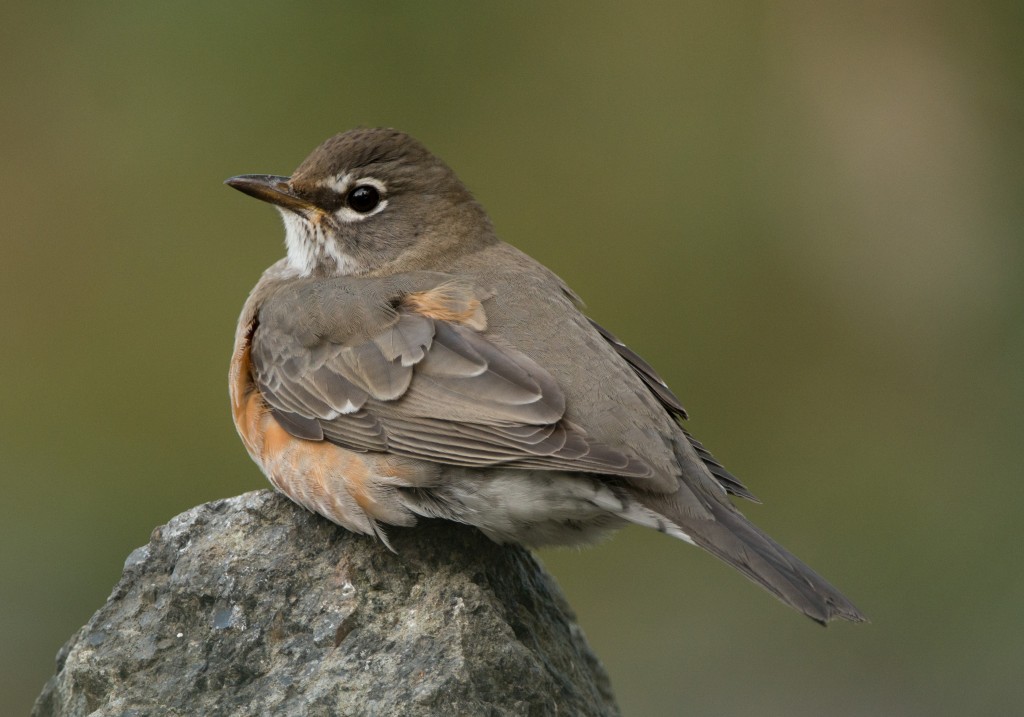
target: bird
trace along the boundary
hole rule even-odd
[[[729,497],[757,498],[684,428],[685,408],[651,365],[584,313],[582,300],[554,272],[499,238],[485,210],[445,162],[408,134],[390,128],[358,128],[335,135],[318,146],[290,176],[248,174],[224,180],[230,187],[275,206],[284,222],[286,255],[266,270],[242,306],[228,374],[233,421],[250,456],[277,490],[304,507],[355,533],[374,536],[390,548],[388,531],[409,527],[426,518],[471,525],[496,542],[530,547],[587,544],[629,523],[650,528],[699,547],[727,563],[787,605],[823,625],[835,619],[859,622],[867,619],[844,595],[743,516]]]

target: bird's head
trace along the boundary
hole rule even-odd
[[[488,217],[452,170],[411,136],[392,129],[358,129],[335,135],[316,148],[290,177],[270,175],[241,175],[225,180],[229,186],[276,206],[285,223],[288,263],[298,275],[309,276],[387,274],[414,269],[442,268],[445,260],[496,240]]]

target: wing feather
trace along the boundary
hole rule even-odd
[[[608,331],[591,319],[588,319],[591,324],[629,365],[663,406],[667,412],[678,420],[687,418],[687,413],[680,401],[671,390],[666,383],[646,361]],[[737,478],[722,466],[702,444],[684,429],[683,432],[701,460],[724,489],[729,493],[756,502],[760,502],[752,492]]]
[[[628,477],[651,476],[654,470],[639,457],[591,440],[583,429],[565,420],[566,398],[553,376],[525,354],[491,341],[486,334],[486,317],[474,296],[485,294],[474,288],[448,284],[443,294],[432,294],[431,315],[416,312],[424,301],[404,303],[402,294],[388,296],[387,286],[371,283],[379,280],[336,278],[337,287],[321,282],[314,291],[293,291],[277,298],[282,301],[315,295],[318,301],[304,306],[306,318],[299,329],[284,320],[293,314],[270,297],[261,308],[252,344],[253,372],[265,399],[284,429],[301,439],[329,441],[355,451],[382,451],[432,461],[467,466],[511,465],[516,467],[605,473]],[[477,307],[465,323],[436,317],[470,315],[458,307],[473,305]],[[320,315],[308,316],[317,307],[332,307]],[[452,301],[452,310],[446,312],[440,301]],[[333,299],[334,290],[344,294],[344,301]],[[363,282],[360,291],[353,291],[352,282]],[[367,305],[358,304],[358,296],[366,296]],[[335,326],[346,321],[362,324]]]

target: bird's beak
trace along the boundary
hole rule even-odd
[[[295,194],[291,186],[289,177],[270,175],[239,175],[225,180],[225,184],[246,194],[279,207],[301,213],[316,209],[315,205],[310,201]]]

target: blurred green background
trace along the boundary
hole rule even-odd
[[[108,596],[126,557],[157,525],[196,504],[266,485],[235,435],[228,413],[225,374],[237,311],[262,270],[282,254],[282,229],[272,210],[221,185],[230,174],[290,172],[321,139],[356,125],[392,125],[409,131],[447,159],[490,211],[502,236],[556,270],[588,301],[590,313],[658,367],[691,412],[690,429],[765,501],[745,513],[843,588],[874,622],[818,629],[700,551],[633,528],[594,550],[543,552],[609,670],[626,715],[1006,715],[1024,705],[1024,578],[1021,465],[1024,422],[1024,5],[1017,3],[814,3],[773,3],[492,3],[7,3],[0,12],[0,182],[0,377],[0,477],[5,491],[0,514],[0,703],[24,714],[53,668],[54,653]]]

